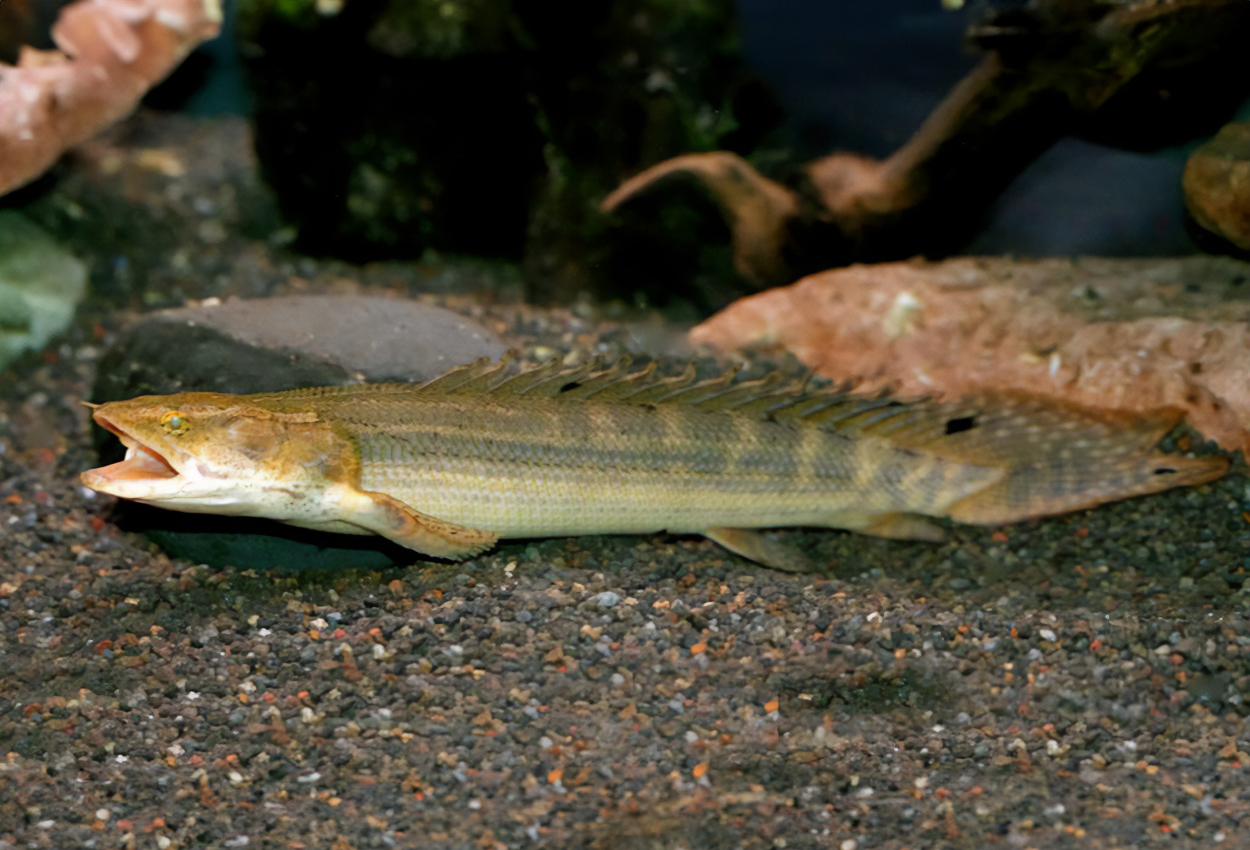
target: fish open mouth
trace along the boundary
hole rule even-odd
[[[97,415],[93,418],[101,426],[118,437],[126,449],[125,458],[119,462],[91,470],[87,473],[93,480],[103,485],[111,482],[168,480],[178,477],[179,473],[167,459],[156,450],[139,442],[102,416]]]

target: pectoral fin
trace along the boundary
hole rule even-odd
[[[796,549],[768,538],[755,531],[747,529],[722,527],[714,527],[703,531],[703,535],[729,550],[743,557],[772,568],[793,573],[814,572],[821,568]]]
[[[345,520],[422,554],[452,560],[463,560],[485,551],[496,543],[499,535],[490,531],[469,528],[451,523],[423,514],[401,501],[383,493],[368,491],[355,491],[342,498]]]

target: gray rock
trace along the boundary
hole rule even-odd
[[[612,591],[604,591],[597,594],[594,598],[600,608],[611,608],[616,606],[621,600],[620,595]]]
[[[93,399],[100,402],[148,394],[198,390],[247,393],[373,381],[421,381],[483,356],[497,358],[506,348],[495,334],[476,322],[447,310],[406,300],[366,296],[295,296],[282,298],[230,301],[220,305],[172,309],[152,313],[127,329],[101,360]]]
[[[206,623],[196,628],[192,628],[190,636],[193,643],[198,646],[205,646],[217,639],[220,633],[217,627],[211,623]]]

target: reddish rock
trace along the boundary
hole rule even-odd
[[[1159,259],[1052,259],[1022,262],[1004,258],[959,258],[937,263],[911,262],[856,266],[824,272],[737,302],[691,331],[690,342],[729,351],[745,348],[789,350],[819,374],[835,380],[856,379],[865,391],[888,387],[902,395],[959,395],[978,388],[1026,390],[1092,407],[1142,412],[1170,406],[1185,409],[1188,423],[1228,449],[1250,449],[1250,324],[1250,265],[1220,256]]]

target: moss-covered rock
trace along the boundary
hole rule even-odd
[[[20,214],[12,211],[0,211],[0,368],[21,352],[42,347],[54,336],[67,328],[85,291],[87,273],[84,265],[64,249],[47,233]]]

